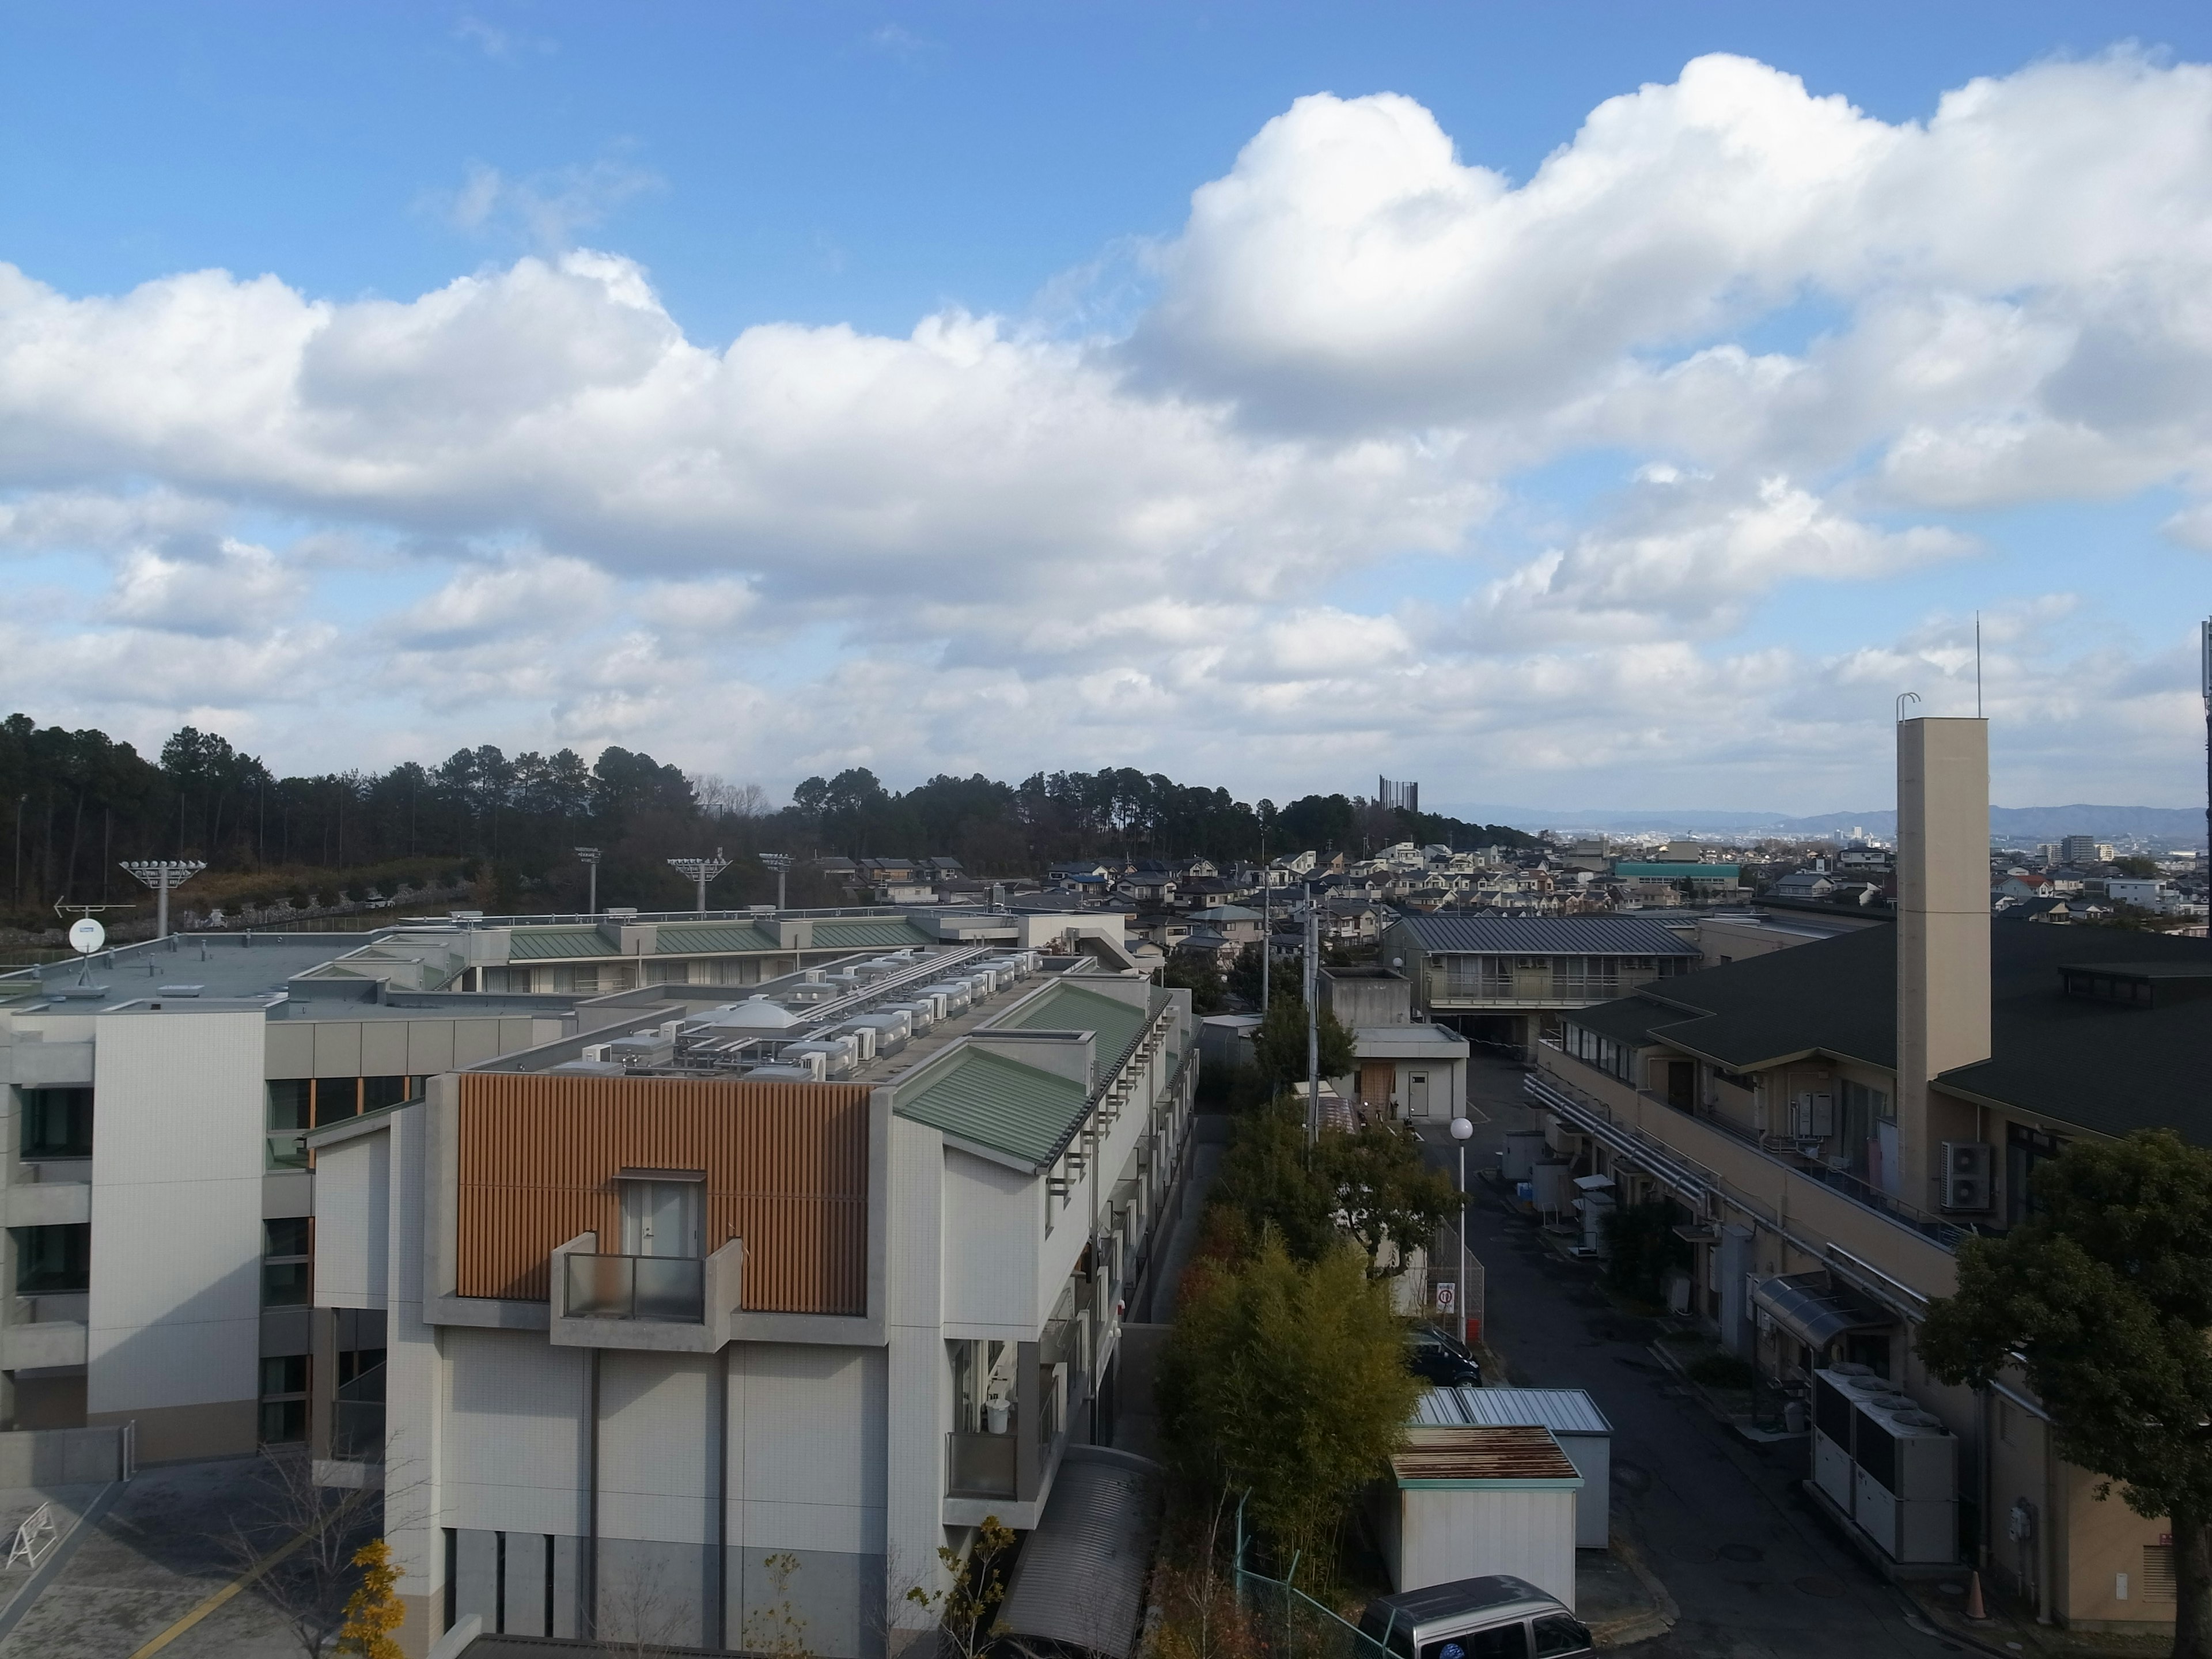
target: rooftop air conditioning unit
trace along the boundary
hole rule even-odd
[[[1994,1147],[1990,1143],[1942,1142],[1943,1170],[1942,1206],[1946,1211],[1983,1212],[1991,1208]]]

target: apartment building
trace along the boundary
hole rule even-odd
[[[2000,1231],[2021,1218],[2033,1167],[2075,1139],[2160,1123],[2212,1142],[2203,1079],[2212,1073],[2212,946],[2200,940],[1990,918],[1987,908],[1987,735],[1984,721],[1926,718],[1899,726],[1899,900],[1896,919],[1645,986],[1634,995],[1565,1014],[1526,1086],[1569,1170],[1613,1177],[1613,1202],[1672,1198],[1692,1244],[1692,1305],[1727,1343],[1814,1406],[1814,1499],[1898,1560],[1972,1564],[2019,1589],[2045,1616],[2081,1629],[2159,1629],[2173,1619],[2172,1563],[2163,1527],[2098,1495],[2099,1480],[2056,1456],[2047,1417],[2019,1376],[1981,1395],[1936,1384],[1913,1352],[1912,1329],[1930,1301],[1955,1289],[1955,1246],[1971,1231]],[[1926,1486],[1905,1499],[1850,1450],[1855,1389],[1887,1426],[1926,1452]]]
[[[313,1209],[301,1132],[410,1097],[426,1076],[542,1043],[562,1030],[565,1001],[447,994],[463,968],[447,939],[393,939],[364,953],[360,934],[217,935],[122,947],[94,959],[0,977],[0,1070],[9,1119],[0,1154],[8,1297],[0,1299],[0,1422],[15,1430],[134,1424],[142,1460],[226,1455],[305,1437],[313,1346],[308,1305]]]
[[[343,1384],[316,1405],[314,1431],[329,1480],[381,1484],[414,1653],[471,1615],[488,1631],[760,1648],[769,1626],[831,1659],[896,1651],[933,1623],[902,1592],[943,1585],[939,1548],[962,1549],[987,1516],[1024,1531],[1040,1529],[1069,1449],[1106,1438],[1115,1413],[1121,1318],[1146,1293],[1153,1240],[1179,1189],[1197,1061],[1189,998],[1078,956],[936,942],[775,979],[739,1000],[696,985],[643,987],[586,1004],[595,1029],[431,1079],[419,1098],[314,1131],[318,1310],[340,1340],[349,1321],[376,1326],[389,1433],[379,1446],[349,1428]]]
[[[1427,1018],[1491,1046],[1528,1053],[1542,1034],[1555,1033],[1563,1013],[1606,1001],[1651,981],[1692,970],[1701,956],[1693,926],[1676,930],[1653,921],[1604,917],[1563,918],[1402,915],[1383,933],[1379,956],[1412,980],[1415,1003]]]

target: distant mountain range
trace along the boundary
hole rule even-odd
[[[1895,834],[1896,813],[1888,808],[1799,817],[1749,811],[1656,809],[1541,809],[1516,805],[1480,805],[1443,810],[1473,822],[1499,823],[1532,832],[1541,830],[1697,834],[1745,834],[1808,838],[1834,836],[1858,829],[1886,840]],[[2203,809],[2077,804],[2048,807],[1991,807],[1990,827],[1993,836],[2024,842],[2054,841],[2069,834],[2203,842],[2207,821]]]

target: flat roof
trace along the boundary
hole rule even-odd
[[[1658,922],[1602,917],[1571,918],[1468,917],[1407,915],[1394,924],[1407,930],[1424,951],[1435,954],[1668,957],[1697,957],[1699,948]]]
[[[198,997],[207,1000],[249,1000],[281,994],[291,978],[356,951],[384,936],[378,933],[210,933],[124,945],[94,955],[88,971],[74,958],[0,976],[0,1010],[61,1000],[50,994],[76,984],[82,972],[91,986],[106,986],[109,994],[104,1000],[68,998],[72,1011],[90,1012],[101,1006],[159,997],[165,986],[196,986]],[[25,987],[10,999],[9,991]]]

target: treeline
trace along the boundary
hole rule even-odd
[[[786,806],[772,807],[763,793],[611,745],[590,763],[571,750],[509,756],[491,744],[459,750],[440,763],[283,777],[219,735],[183,727],[150,759],[99,731],[44,727],[18,713],[0,722],[0,830],[12,834],[7,908],[15,926],[46,926],[55,902],[112,902],[141,896],[118,862],[147,858],[200,859],[215,872],[264,875],[271,894],[297,886],[301,876],[451,861],[480,885],[485,906],[504,911],[581,908],[587,886],[579,845],[600,848],[599,901],[653,908],[685,907],[692,889],[662,860],[723,848],[737,860],[710,891],[725,906],[772,899],[776,885],[756,854],[956,856],[978,877],[1034,875],[1054,862],[1104,855],[1253,859],[1307,848],[1364,851],[1407,838],[1464,847],[1529,844],[1520,831],[1384,809],[1346,795],[1309,796],[1280,807],[1127,769],[1035,775],[1018,784],[942,775],[899,793],[863,768],[805,780]],[[834,903],[843,893],[797,870],[790,878],[793,903]]]

